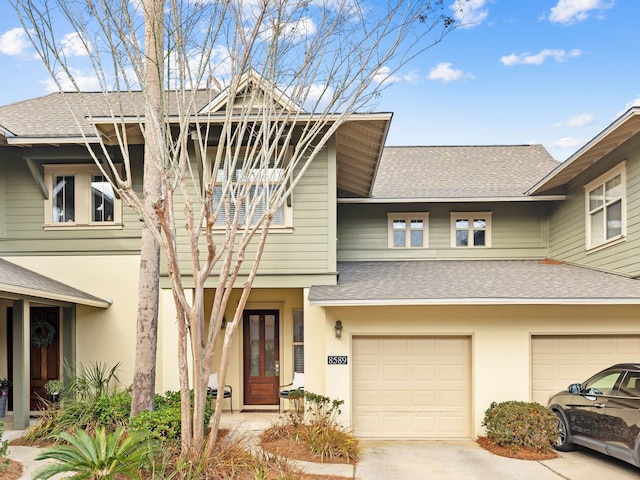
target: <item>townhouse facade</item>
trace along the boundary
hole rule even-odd
[[[279,406],[278,386],[290,382],[294,372],[304,372],[306,390],[344,400],[343,419],[362,438],[474,438],[481,433],[482,414],[492,401],[527,400],[545,403],[548,395],[616,361],[634,361],[640,350],[640,330],[637,325],[640,224],[640,111],[632,108],[561,165],[538,145],[447,147],[385,147],[391,113],[353,115],[324,147],[300,181],[270,233],[261,265],[233,349],[227,382],[233,386],[233,410],[272,410]],[[16,423],[27,420],[47,379],[62,377],[64,363],[120,362],[120,378],[126,385],[133,376],[140,225],[137,215],[113,195],[88,154],[59,94],[53,94],[0,108],[0,371],[13,379],[12,401]],[[161,276],[157,391],[178,389],[175,307],[165,270]],[[142,185],[143,146],[131,148],[137,189]],[[211,301],[216,283],[213,278],[205,295]],[[89,103],[99,110],[98,99]]]

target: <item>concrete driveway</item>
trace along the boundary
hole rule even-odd
[[[582,480],[589,478],[624,480],[631,479],[637,480],[640,476],[640,469],[600,454],[584,449],[562,454],[559,458],[540,462],[511,459],[494,455],[483,449],[472,441],[362,441],[363,456],[356,470],[356,478],[363,480],[418,480],[422,479],[436,480]]]

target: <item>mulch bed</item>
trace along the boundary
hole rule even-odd
[[[483,448],[494,454],[505,457],[526,460],[536,461],[553,459],[559,457],[558,453],[554,450],[541,451],[522,448],[511,449],[511,448],[501,446],[491,439],[484,437],[479,437],[477,443]]]

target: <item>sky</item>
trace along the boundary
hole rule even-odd
[[[497,145],[542,144],[558,161],[563,161],[633,105],[640,105],[640,0],[446,0],[454,7],[456,2],[463,1],[462,25],[399,71],[380,97],[376,110],[394,114],[387,142],[388,146],[411,145]],[[6,0],[0,0],[0,93],[0,106],[52,92],[52,83],[23,33],[17,16]]]

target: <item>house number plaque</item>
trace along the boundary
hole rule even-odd
[[[345,354],[345,356],[331,356],[331,355],[327,357],[328,359],[328,364],[331,365],[346,365],[348,362],[348,358]]]

